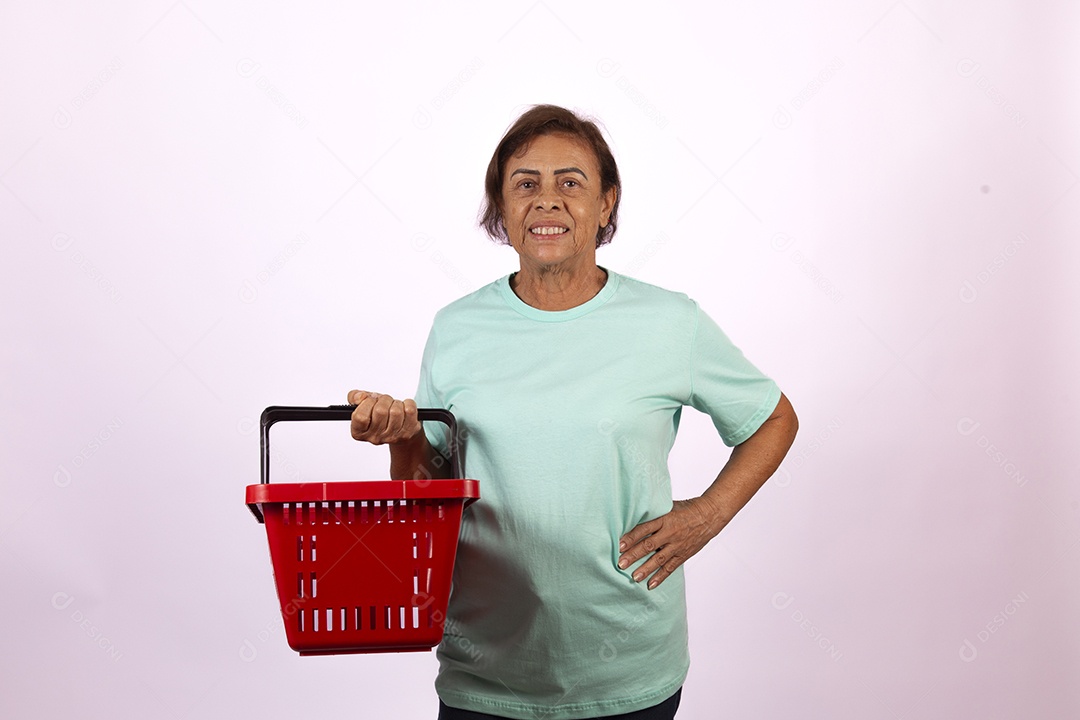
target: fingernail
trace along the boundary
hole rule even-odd
[[[643,578],[644,574],[640,572],[633,574],[633,577],[636,582],[640,582]]]
[[[656,581],[651,581],[648,585],[648,589],[651,590],[658,586],[658,582]]]
[[[620,552],[625,551],[626,547],[626,543],[625,541],[621,541],[619,545]]]
[[[619,561],[618,565],[620,569],[626,569],[630,563],[626,560],[624,559]]]

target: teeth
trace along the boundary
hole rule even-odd
[[[547,235],[552,235],[561,234],[567,232],[567,228],[551,227],[538,227],[531,230],[532,234]]]

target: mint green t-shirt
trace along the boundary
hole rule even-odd
[[[450,409],[459,421],[466,477],[479,479],[481,499],[465,510],[443,641],[438,649],[437,694],[449,706],[513,718],[571,719],[628,713],[658,704],[674,693],[685,680],[689,664],[683,568],[651,592],[617,567],[619,539],[628,529],[671,511],[672,494],[667,462],[684,404],[709,414],[727,446],[743,443],[769,417],[780,397],[779,388],[748,361],[690,298],[610,272],[600,293],[579,307],[555,312],[537,310],[517,298],[506,276],[447,306],[437,314],[424,352],[417,404]],[[445,430],[434,422],[424,426],[434,445],[446,448]],[[710,468],[700,480],[704,491],[720,467]]]

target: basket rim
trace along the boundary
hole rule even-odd
[[[479,498],[479,482],[473,479],[436,479],[432,480],[387,480],[266,484],[255,484],[246,486],[246,504],[310,502],[333,502],[383,500],[439,499],[449,500],[462,499],[468,500]]]

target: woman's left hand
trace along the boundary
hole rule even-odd
[[[653,589],[661,583],[677,568],[698,552],[719,533],[724,524],[719,515],[709,507],[708,501],[701,497],[689,500],[675,501],[670,512],[653,520],[638,525],[621,538],[619,568],[626,569],[642,558],[652,554],[634,573],[634,580],[640,582],[650,576],[647,589]]]

